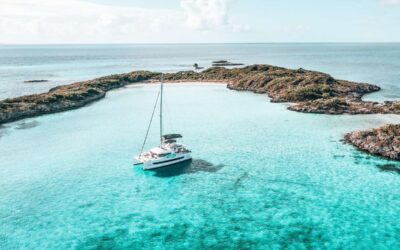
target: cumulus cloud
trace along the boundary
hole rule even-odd
[[[400,0],[381,0],[381,3],[385,5],[400,5]]]
[[[248,28],[232,22],[228,15],[231,0],[181,0],[182,9],[162,9],[140,8],[132,6],[104,5],[82,0],[70,0],[66,1],[56,0],[0,0],[0,43],[126,43],[193,42],[205,41],[207,37],[210,41],[218,41],[223,37],[217,32],[223,29],[234,33]],[[213,33],[213,38],[204,36],[200,30],[207,30],[209,35]]]
[[[181,4],[182,8],[186,11],[187,19],[186,23],[188,27],[195,29],[219,29],[228,27],[233,26],[230,19],[228,15],[229,9],[232,3],[232,0],[181,0]]]
[[[184,13],[180,11],[170,10],[161,10],[130,7],[107,6],[76,0],[63,1],[45,0],[0,0],[0,43],[26,42],[39,43],[58,43],[81,42],[85,43],[108,42],[149,42],[160,37],[175,34],[184,27],[185,17]]]

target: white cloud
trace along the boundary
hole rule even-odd
[[[181,7],[186,11],[187,19],[186,23],[188,27],[195,29],[219,29],[233,26],[228,16],[229,8],[233,0],[181,0]]]
[[[151,39],[155,39],[168,34],[176,34],[178,30],[182,30],[184,27],[185,16],[183,12],[172,10],[158,10],[141,8],[129,7],[108,6],[84,2],[79,0],[60,1],[54,0],[0,0],[0,43],[26,42],[37,43],[58,43],[81,42],[85,43],[108,42],[151,42]]]
[[[387,5],[400,5],[400,0],[380,0],[382,4]]]
[[[126,43],[193,42],[220,41],[224,39],[217,31],[224,29],[229,32],[245,31],[247,27],[235,24],[227,17],[231,0],[181,0],[182,10],[141,8],[130,6],[102,5],[81,0],[0,0],[0,43]],[[198,30],[207,30],[208,38],[203,31]]]

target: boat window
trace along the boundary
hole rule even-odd
[[[168,153],[163,153],[157,155],[160,157],[164,157],[171,154],[169,151]]]

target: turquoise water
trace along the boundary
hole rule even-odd
[[[197,62],[202,66],[209,67],[213,60],[225,59],[246,64],[270,64],[293,68],[304,68],[326,72],[338,78],[379,84],[383,89],[380,93],[369,96],[374,100],[393,99],[400,98],[400,89],[399,85],[400,73],[400,44],[283,44],[189,44],[167,45],[163,44],[147,45],[74,45],[30,46],[0,45],[0,99],[45,91],[52,87],[73,82],[115,73],[122,73],[134,70],[149,70],[171,72],[182,70],[191,70],[193,63]],[[42,80],[50,80],[46,83],[23,83],[27,80]]]
[[[313,248],[332,249],[399,248],[400,176],[395,172],[381,171],[379,166],[395,163],[362,153],[340,141],[345,132],[373,127],[390,122],[400,122],[400,117],[391,115],[335,116],[304,114],[287,111],[286,104],[270,104],[266,96],[228,90],[221,84],[166,85],[165,116],[166,132],[180,132],[193,151],[194,160],[191,166],[184,166],[173,172],[147,173],[129,163],[140,148],[158,87],[154,85],[137,85],[110,92],[104,100],[74,111],[29,119],[4,126],[0,131],[0,249],[79,249],[112,248],[180,249],[287,248],[297,249]],[[151,131],[148,147],[157,144],[157,125]]]

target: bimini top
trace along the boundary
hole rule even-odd
[[[162,138],[162,140],[171,140],[175,139],[182,138],[182,135],[178,134],[166,134],[168,135],[163,135]]]

